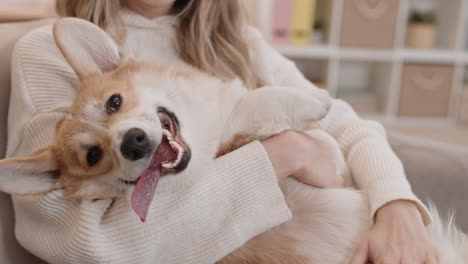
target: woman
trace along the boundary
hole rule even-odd
[[[155,220],[142,225],[128,216],[129,211],[125,201],[117,200],[110,208],[110,201],[84,201],[79,204],[63,199],[60,191],[32,197],[13,197],[15,204],[18,240],[29,251],[51,263],[145,263],[150,261],[160,263],[212,263],[240,246],[258,233],[290,219],[290,213],[276,182],[288,176],[310,176],[308,183],[320,187],[338,186],[340,179],[333,173],[334,166],[329,154],[320,143],[295,132],[287,132],[261,142],[255,142],[215,160],[196,187],[177,193],[158,194],[158,199],[178,200],[174,203],[161,203],[150,218]],[[302,76],[292,63],[273,50],[254,29],[245,29],[240,3],[236,0],[130,0],[126,1],[110,0],[83,1],[75,0],[58,0],[58,10],[61,15],[80,17],[89,20],[103,28],[121,45],[122,49],[139,59],[156,64],[177,60],[181,60],[223,79],[239,78],[250,88],[266,85],[286,85],[317,89]],[[357,252],[353,263],[364,263],[369,259],[376,263],[434,263],[436,258],[427,237],[424,225],[430,222],[426,208],[412,193],[401,164],[387,144],[383,127],[373,122],[361,120],[345,102],[335,100],[329,113],[317,126],[334,136],[344,152],[358,186],[369,195],[370,207],[375,224]],[[34,31],[22,38],[15,49],[13,60],[13,84],[10,117],[8,155],[15,156],[27,154],[49,143],[56,123],[64,116],[64,111],[72,99],[77,78],[57,48],[49,26]]]

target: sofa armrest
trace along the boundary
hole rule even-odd
[[[408,178],[416,195],[425,203],[431,202],[436,205],[442,216],[446,217],[451,212],[455,213],[457,225],[467,232],[468,228],[468,147],[462,147],[408,136],[404,136],[400,134],[390,133],[389,137],[391,145],[396,153],[402,161]]]

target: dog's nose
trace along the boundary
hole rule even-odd
[[[147,135],[142,129],[136,128],[132,128],[126,132],[123,138],[120,150],[124,158],[128,160],[135,161],[140,159],[152,153],[152,149],[150,140]]]

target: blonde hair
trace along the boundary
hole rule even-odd
[[[239,0],[176,0],[171,11],[178,21],[176,32],[178,53],[183,60],[203,71],[225,80],[229,80],[239,77],[247,87],[252,88],[257,87],[257,80],[251,70],[251,61],[246,36],[246,19],[244,10]],[[107,31],[118,43],[123,43],[126,36],[125,28],[118,12],[121,7],[120,0],[57,0],[56,8],[59,15],[77,17],[90,21]]]

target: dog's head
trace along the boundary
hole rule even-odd
[[[67,195],[76,198],[92,199],[114,197],[128,186],[135,185],[132,195],[132,206],[139,216],[144,219],[153,196],[160,175],[179,173],[187,167],[191,158],[191,151],[182,134],[182,121],[174,110],[177,103],[173,95],[174,87],[184,85],[183,80],[189,78],[190,73],[177,71],[136,62],[120,55],[117,45],[105,32],[88,22],[71,18],[60,19],[54,27],[54,36],[58,46],[66,59],[78,75],[80,82],[74,101],[67,116],[57,126],[53,144],[31,156],[0,161],[0,190],[14,194],[32,194],[46,192],[55,188],[64,188]]]

